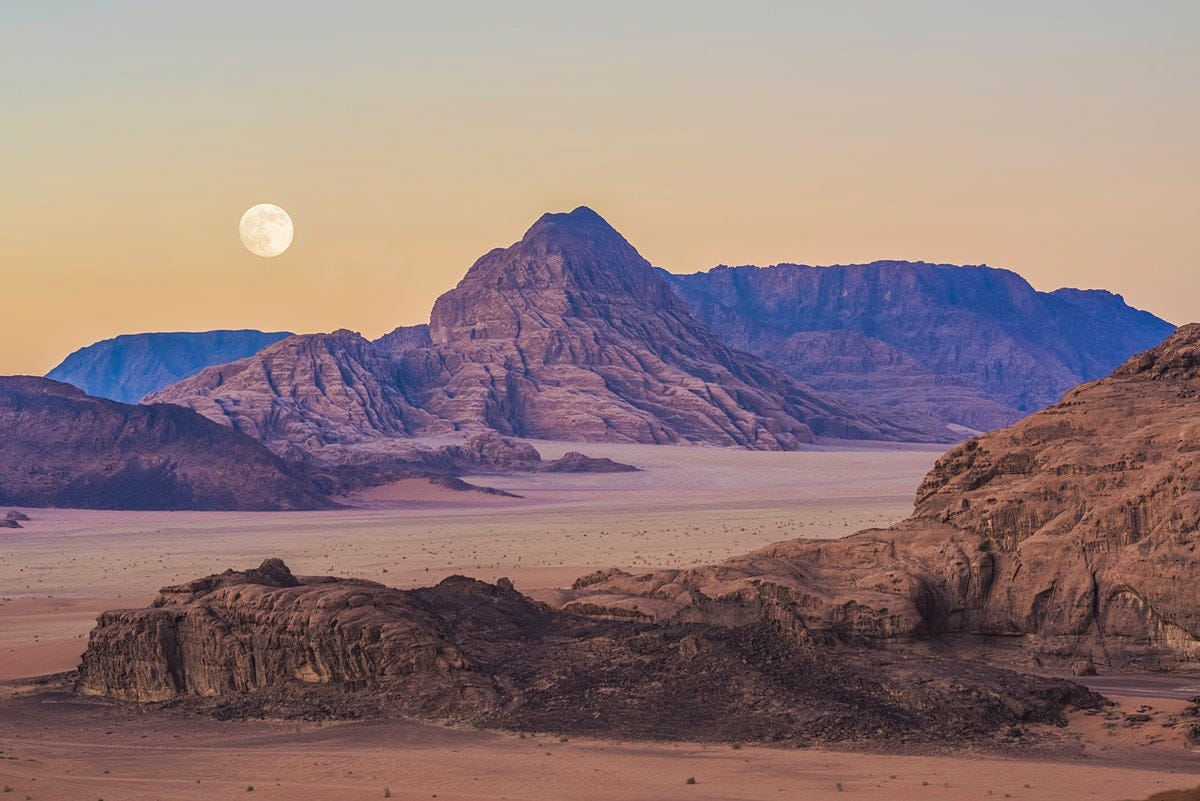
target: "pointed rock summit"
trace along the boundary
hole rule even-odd
[[[506,434],[556,439],[656,443],[697,442],[765,449],[792,449],[816,436],[947,441],[954,435],[929,419],[898,414],[891,420],[846,405],[812,391],[749,354],[729,348],[694,318],[661,275],[611,226],[592,210],[582,206],[571,213],[543,215],[515,245],[491,251],[476,262],[456,288],[437,299],[429,322],[433,348],[407,352],[403,358],[405,381],[420,388],[421,408],[461,426],[479,420]]]

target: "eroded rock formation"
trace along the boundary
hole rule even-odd
[[[1010,427],[961,444],[942,457],[920,487],[913,516],[888,530],[871,530],[837,541],[795,540],[713,566],[640,575],[610,571],[586,577],[556,599],[556,606],[581,613],[664,621],[744,621],[760,617],[827,641],[860,642],[907,641],[957,635],[1003,639],[1038,659],[1122,667],[1163,668],[1200,663],[1200,608],[1189,588],[1200,572],[1200,325],[1188,325],[1159,346],[1130,360],[1110,377],[1072,390],[1062,401]]]
[[[638,621],[596,620],[557,612],[518,593],[506,579],[494,585],[454,576],[431,588],[402,591],[364,580],[293,576],[280,560],[268,560],[255,570],[232,571],[164,589],[152,608],[104,613],[92,633],[80,670],[79,688],[84,693],[134,701],[189,703],[222,715],[304,716],[394,714],[488,726],[635,737],[806,742],[872,738],[896,741],[968,741],[1003,737],[1016,724],[1058,722],[1066,708],[1099,704],[1097,697],[1070,682],[1027,676],[927,654],[917,656],[826,647],[757,618],[742,625],[656,625]]]

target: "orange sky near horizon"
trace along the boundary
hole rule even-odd
[[[120,333],[241,327],[304,332],[349,327],[370,336],[426,319],[432,303],[486,250],[514,242],[541,213],[588,205],[604,216],[654,264],[680,273],[726,264],[841,263],[902,259],[1000,266],[1018,271],[1037,288],[1106,288],[1175,323],[1193,321],[1200,284],[1194,262],[1200,194],[1200,6],[1179,2],[1008,3],[986,10],[948,3],[509,3],[458,2],[419,11],[381,3],[213,3],[197,9],[128,0],[96,9],[81,0],[0,10],[0,105],[6,112],[0,131],[0,269],[7,302],[0,323],[0,373],[43,373],[76,348]],[[282,205],[296,222],[295,242],[280,258],[260,259],[241,247],[236,228],[243,210],[260,201]]]

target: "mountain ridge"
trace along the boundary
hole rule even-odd
[[[755,352],[792,376],[843,399],[891,408],[912,406],[945,421],[984,431],[1001,427],[1053,402],[1074,385],[1106,375],[1128,357],[1160,343],[1175,327],[1151,314],[1128,306],[1120,295],[1101,290],[1062,289],[1041,293],[1014,271],[980,265],[959,266],[924,262],[877,261],[865,264],[818,267],[785,263],[766,267],[717,267],[688,275],[663,273],[696,317],[736,347]]]
[[[775,450],[796,448],[820,436],[952,442],[955,433],[920,415],[876,415],[815,393],[753,356],[729,348],[695,320],[649,262],[593,210],[582,207],[570,213],[542,215],[516,244],[487,252],[434,305],[428,326],[403,326],[371,343],[350,331],[287,338],[239,362],[212,367],[150,396],[146,400],[178,403],[258,437],[278,452],[313,451],[333,444],[378,447],[402,437],[492,431],[502,435],[582,441],[691,442]]]

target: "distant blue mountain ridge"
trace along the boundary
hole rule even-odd
[[[129,403],[137,403],[146,395],[196,374],[206,367],[245,358],[273,343],[292,335],[288,332],[265,332],[246,329],[197,332],[148,333],[122,335],[78,349],[47,374],[47,378],[71,384],[93,396]]]

